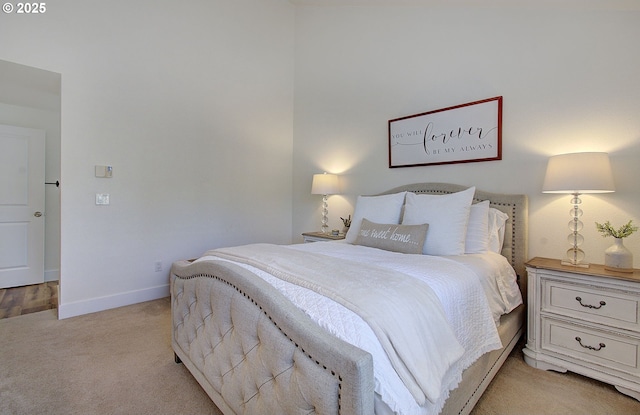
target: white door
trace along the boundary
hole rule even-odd
[[[40,130],[0,125],[0,288],[19,286],[44,282],[44,198],[45,132]]]

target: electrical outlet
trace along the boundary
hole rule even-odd
[[[161,261],[157,261],[156,263],[155,261],[155,272],[161,272],[163,269],[162,263]]]

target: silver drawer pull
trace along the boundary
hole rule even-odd
[[[598,306],[596,306],[588,304],[583,304],[582,301],[581,297],[577,297],[575,298],[580,304],[580,305],[586,308],[597,309],[599,309],[607,304],[606,303],[605,301],[600,301]]]
[[[581,347],[591,350],[598,351],[605,347],[607,346],[603,343],[599,343],[599,347],[595,347],[587,345],[582,344],[581,339],[580,337],[575,337],[575,340],[579,343]]]

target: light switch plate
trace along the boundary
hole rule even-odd
[[[113,167],[111,166],[97,165],[95,167],[95,177],[104,178],[111,178],[113,174]]]
[[[109,199],[110,195],[108,194],[103,194],[97,193],[96,196],[96,202],[95,200],[96,205],[108,205],[110,204],[110,200]]]

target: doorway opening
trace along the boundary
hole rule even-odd
[[[45,131],[45,150],[44,183],[52,183],[44,185],[44,211],[32,212],[37,218],[39,213],[45,220],[43,242],[44,248],[44,268],[42,279],[44,285],[38,288],[40,293],[52,286],[56,287],[55,299],[57,303],[57,288],[60,277],[60,210],[61,110],[61,74],[21,64],[0,60],[0,125],[41,130]]]

